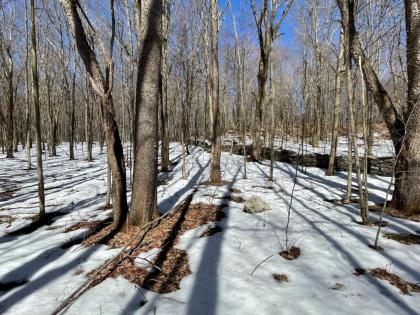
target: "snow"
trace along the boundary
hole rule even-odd
[[[223,232],[199,239],[206,226],[189,231],[182,236],[176,248],[187,250],[192,273],[182,280],[180,290],[166,294],[157,294],[138,287],[121,277],[108,279],[86,292],[68,309],[67,314],[272,314],[420,314],[420,295],[414,292],[412,296],[403,295],[387,282],[367,275],[356,277],[353,273],[355,268],[384,268],[411,282],[420,283],[420,246],[403,244],[381,237],[380,244],[385,250],[377,252],[366,246],[374,241],[376,228],[363,226],[356,223],[360,219],[357,205],[336,206],[324,200],[343,197],[346,186],[346,173],[340,173],[332,177],[325,177],[322,169],[308,168],[306,174],[299,173],[295,189],[289,234],[289,243],[301,248],[301,257],[290,262],[277,254],[285,248],[285,233],[287,210],[295,174],[294,166],[283,163],[275,163],[274,182],[267,181],[268,163],[248,163],[247,179],[243,179],[242,169],[243,157],[222,153],[222,178],[232,182],[225,186],[199,186],[201,182],[208,180],[210,155],[200,148],[193,148],[187,159],[188,179],[181,179],[181,162],[177,164],[167,185],[158,186],[159,211],[165,212],[181,201],[197,188],[192,203],[227,204],[225,219],[218,223]],[[98,155],[99,149],[95,147],[94,162],[86,162],[80,146],[76,152],[76,161],[69,161],[63,151],[68,148],[62,146],[57,157],[48,157],[44,163],[45,168],[47,212],[58,211],[65,213],[48,226],[41,227],[29,234],[18,236],[4,235],[29,223],[28,218],[37,213],[36,170],[27,171],[23,152],[19,152],[16,159],[10,161],[0,156],[0,180],[6,185],[16,185],[17,190],[14,196],[6,200],[0,199],[0,215],[9,215],[20,218],[10,224],[0,224],[0,283],[24,279],[29,282],[0,294],[0,312],[6,314],[49,314],[86,279],[87,274],[116,253],[117,249],[110,249],[103,245],[84,248],[77,245],[67,248],[60,247],[65,243],[80,236],[83,230],[64,233],[65,228],[83,220],[101,220],[111,211],[100,209],[104,204],[106,188],[106,157]],[[217,198],[231,194],[232,188],[238,188],[245,200],[256,193],[271,206],[272,210],[255,215],[244,213],[242,204]],[[381,232],[420,233],[420,223],[385,216],[389,224]],[[379,202],[385,197],[390,178],[369,175],[370,201]],[[171,160],[180,160],[181,150],[179,144],[171,144]],[[280,283],[272,278],[273,273],[286,274],[290,282]],[[158,249],[142,254],[142,258],[152,259]],[[144,260],[137,258],[136,263],[144,264]],[[371,213],[372,219],[377,218],[377,214]],[[253,271],[266,258],[266,262]]]

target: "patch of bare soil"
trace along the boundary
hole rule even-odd
[[[287,250],[283,250],[283,251],[279,253],[279,255],[288,260],[292,260],[297,259],[300,255],[301,253],[300,248],[293,246],[291,248]]]
[[[232,188],[231,191],[233,193],[241,193],[241,190],[237,188]]]
[[[404,234],[392,233],[388,233],[383,236],[386,238],[391,239],[403,244],[409,245],[416,244],[420,244],[420,235],[412,234]]]
[[[368,272],[375,277],[383,280],[387,280],[390,284],[400,289],[400,292],[405,295],[411,295],[410,292],[420,292],[420,285],[418,284],[411,283],[402,279],[398,276],[392,273],[391,273],[384,269],[380,268],[374,268],[376,269],[372,269]]]
[[[396,209],[392,207],[386,207],[385,212],[386,215],[394,217],[408,220],[416,222],[420,222],[420,213],[407,213]],[[384,206],[379,204],[377,205],[371,206],[370,205],[369,210],[373,212],[381,212],[383,207]]]
[[[287,275],[283,274],[279,274],[275,273],[274,275],[273,273],[273,278],[278,282],[282,283],[283,282],[288,282],[288,278]]]
[[[177,211],[164,219],[159,225],[151,227],[143,232],[137,227],[130,226],[126,233],[118,233],[106,243],[111,247],[120,248],[131,244],[132,239],[140,233],[139,240],[137,244],[130,255],[119,261],[115,264],[111,264],[105,268],[99,273],[98,278],[104,278],[108,276],[116,277],[120,275],[146,289],[159,293],[166,293],[175,291],[179,289],[181,279],[192,272],[189,267],[188,256],[186,252],[175,248],[181,235],[188,231],[211,222],[216,222],[225,217],[222,207],[202,203],[186,206]],[[137,266],[134,261],[140,254],[155,248],[161,249],[158,254],[153,260],[147,262],[153,270],[149,271],[145,268]],[[83,242],[86,244],[94,244],[98,239],[103,238],[103,235],[94,235]],[[95,275],[96,271],[92,271],[89,276]],[[100,234],[106,233],[105,228]]]

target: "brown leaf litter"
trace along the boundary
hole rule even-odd
[[[388,233],[383,236],[386,238],[391,239],[400,243],[407,245],[417,244],[418,246],[420,243],[420,235],[414,234],[404,234],[392,233]]]
[[[420,222],[420,213],[407,213],[403,211],[387,206],[385,209],[385,214],[393,217],[400,218],[416,222]],[[376,205],[368,207],[370,211],[375,212],[382,212],[383,206],[384,205],[378,204]]]
[[[390,284],[400,289],[400,292],[405,295],[410,295],[410,292],[420,292],[420,286],[419,284],[411,283],[407,281],[404,280],[398,276],[382,268],[377,268],[373,269],[370,269],[369,273],[373,276],[380,279],[388,281]]]
[[[273,277],[276,281],[281,283],[282,282],[288,282],[288,278],[287,275],[283,274],[279,274],[275,273],[274,275],[273,273]]]
[[[301,253],[300,248],[293,246],[291,248],[287,250],[287,249],[279,253],[279,255],[288,260],[292,260],[297,259],[300,255]]]
[[[182,278],[192,273],[189,267],[188,255],[186,251],[175,248],[181,235],[188,231],[209,223],[220,221],[225,216],[221,206],[200,203],[198,204],[192,204],[182,209],[167,217],[158,225],[142,232],[138,227],[130,226],[127,233],[119,233],[106,243],[113,248],[120,248],[130,244],[133,238],[140,233],[137,245],[135,245],[130,255],[119,261],[108,266],[99,273],[98,278],[102,279],[108,276],[116,277],[121,276],[134,283],[149,290],[159,293],[166,293],[175,291],[179,289],[179,285]],[[140,254],[150,251],[155,248],[160,250],[157,255],[149,261],[144,257],[145,262],[151,266],[150,270],[136,265],[134,261],[139,258]],[[98,239],[102,239],[105,232],[106,228],[99,233],[88,238],[84,243],[88,245],[94,244]],[[93,276],[96,272],[94,269],[88,276]]]

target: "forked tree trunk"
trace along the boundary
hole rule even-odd
[[[113,105],[110,86],[107,83],[92,49],[89,45],[86,36],[83,25],[77,10],[77,3],[71,0],[60,0],[74,35],[77,48],[85,66],[90,76],[92,84],[101,101],[100,103],[109,147],[108,155],[113,176],[113,181],[112,186],[113,196],[114,228],[119,229],[125,224],[128,211],[126,192],[126,181],[124,157]]]
[[[213,183],[220,183],[221,179],[220,165],[221,153],[220,119],[219,98],[219,74],[218,51],[218,4],[217,0],[211,0],[210,4],[211,16],[211,52],[210,56],[211,60],[210,64],[211,76],[211,91],[213,119],[212,138],[212,157],[211,164],[210,181]]]
[[[135,5],[137,21],[142,23],[137,23],[137,31],[141,44],[137,66],[136,106],[135,117],[135,153],[133,187],[133,191],[130,214],[130,224],[137,225],[141,225],[152,220],[153,216],[157,214],[157,178],[158,172],[157,168],[158,160],[158,110],[161,97],[161,49],[162,41],[161,30],[162,0],[136,0]]]
[[[40,215],[45,215],[45,204],[44,185],[43,168],[42,164],[41,131],[40,109],[39,98],[38,66],[37,61],[37,45],[36,24],[35,9],[34,0],[30,0],[31,33],[31,41],[32,47],[31,51],[32,67],[32,91],[33,101],[35,113],[35,122],[36,144],[37,165],[38,187],[39,205],[40,211]]]

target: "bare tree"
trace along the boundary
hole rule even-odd
[[[254,121],[252,157],[253,160],[260,160],[262,122],[263,116],[263,107],[265,106],[266,98],[266,93],[265,89],[268,78],[269,62],[272,49],[273,43],[280,35],[279,30],[282,23],[290,9],[294,1],[294,0],[283,1],[279,0],[262,0],[262,7],[258,10],[254,0],[250,0],[255,23],[257,28],[260,53],[260,57],[258,69],[258,95],[256,99],[256,107]],[[279,18],[279,12],[284,4],[284,9]]]
[[[157,176],[158,172],[157,168],[158,150],[158,110],[162,95],[161,84],[161,61],[162,37],[161,18],[163,10],[162,9],[162,0],[145,0],[147,1],[136,0],[135,4],[138,38],[142,44],[137,62],[136,110],[135,113],[135,157],[134,166],[133,189],[130,216],[130,223],[134,225],[140,225],[148,222],[152,220],[153,216],[157,214]]]
[[[34,0],[30,0],[30,8],[31,30],[31,46],[32,80],[32,92],[34,108],[35,120],[36,147],[37,163],[38,187],[39,205],[40,211],[40,215],[45,215],[45,205],[44,184],[43,167],[42,163],[41,132],[40,109],[39,98],[38,64],[37,53],[37,46],[36,23],[35,9]]]
[[[334,175],[334,171],[336,155],[338,140],[339,118],[341,107],[341,89],[343,74],[345,70],[344,45],[344,33],[340,32],[339,54],[337,60],[336,74],[335,83],[335,91],[334,112],[333,119],[332,136],[328,168],[326,172],[326,176],[330,176]]]
[[[73,32],[77,48],[89,75],[93,86],[100,99],[101,110],[105,126],[108,144],[108,156],[113,175],[112,180],[113,201],[114,223],[115,228],[119,229],[124,225],[128,213],[128,209],[126,193],[126,181],[124,156],[114,110],[112,95],[112,55],[103,48],[107,57],[109,73],[105,77],[100,67],[95,54],[88,42],[82,21],[79,15],[78,9],[83,12],[77,1],[67,0],[60,0],[66,14],[69,23]],[[88,24],[92,30],[96,35],[96,32],[90,22]]]
[[[212,132],[212,157],[211,164],[210,181],[213,183],[219,183],[221,180],[220,164],[221,152],[220,118],[219,99],[219,72],[218,49],[218,39],[219,17],[217,0],[210,0],[211,22],[211,49],[210,60],[211,58],[210,67],[210,81],[212,104],[213,121]]]

